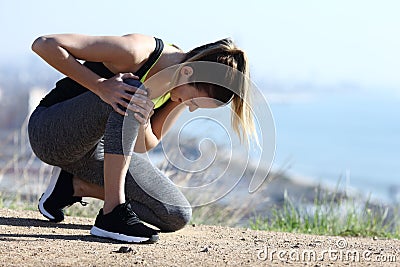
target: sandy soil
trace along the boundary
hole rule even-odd
[[[301,266],[400,266],[400,241],[371,238],[348,238],[257,231],[246,229],[199,225],[189,225],[184,229],[175,233],[166,233],[160,234],[160,240],[157,244],[145,245],[135,245],[118,243],[90,236],[89,231],[94,219],[69,217],[62,224],[56,224],[45,221],[38,212],[0,209],[0,266],[280,266],[284,265]]]

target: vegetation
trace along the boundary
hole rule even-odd
[[[361,236],[393,238],[400,238],[400,232],[399,207],[387,207],[374,205],[367,201],[364,203],[358,203],[355,199],[341,198],[337,198],[336,194],[331,195],[326,193],[321,196],[317,194],[312,205],[303,204],[295,205],[293,201],[286,195],[283,207],[277,207],[272,210],[270,217],[264,218],[258,216],[249,224],[252,229],[298,233],[302,233],[322,235],[347,236]]]
[[[369,236],[391,238],[400,238],[400,228],[399,207],[388,207],[376,205],[368,201],[363,201],[341,195],[337,192],[319,191],[315,195],[314,202],[300,201],[285,194],[283,204],[278,205],[271,209],[266,209],[267,214],[253,214],[249,222],[250,206],[245,203],[236,203],[236,207],[223,205],[218,202],[203,206],[194,208],[192,223],[197,224],[214,224],[233,226],[249,226],[253,229],[272,231],[278,231],[324,235],[361,236]],[[21,130],[7,133],[0,144],[3,152],[0,156],[0,182],[8,173],[12,173],[16,180],[12,180],[12,185],[7,186],[8,193],[3,190],[0,194],[0,208],[22,209],[37,210],[37,202],[41,194],[47,186],[51,171],[51,167],[43,163],[39,163],[29,147],[26,134],[26,119]],[[83,199],[91,203],[86,207],[76,204],[66,210],[67,215],[74,216],[95,217],[102,204],[100,200]],[[181,177],[183,183],[190,181],[192,176]],[[13,147],[12,151],[6,152],[11,145]]]
[[[379,206],[373,205],[368,201],[365,203],[359,203],[354,199],[338,198],[333,194],[324,193],[324,195],[317,195],[313,204],[301,203],[296,206],[289,196],[285,195],[285,201],[283,207],[276,207],[270,211],[271,216],[264,217],[256,215],[250,220],[249,225],[250,229],[260,230],[312,234],[321,235],[344,236],[379,237],[388,238],[400,238],[400,224],[398,208]],[[239,221],[244,213],[246,208],[240,211],[212,204],[195,208],[193,212],[192,224],[226,225],[235,226],[244,226],[235,224]],[[37,210],[37,201],[21,197],[21,195],[15,195],[0,193],[0,208],[20,209]],[[73,216],[89,217],[94,218],[102,205],[100,200],[86,199],[91,203],[84,207],[78,204],[66,209],[66,215]]]

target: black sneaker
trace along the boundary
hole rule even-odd
[[[116,206],[111,213],[104,215],[103,213],[103,209],[100,209],[99,214],[97,215],[95,223],[90,232],[92,235],[121,241],[135,243],[155,243],[159,239],[157,231],[144,225],[133,211],[129,202]]]
[[[38,208],[41,214],[53,222],[60,222],[64,220],[64,214],[63,209],[77,202],[81,202],[83,206],[86,203],[82,202],[82,197],[74,197],[73,194],[74,193],[72,181],[73,175],[65,171],[58,167],[54,167],[52,172],[52,176],[48,187],[39,200]]]

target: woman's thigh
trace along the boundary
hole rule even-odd
[[[94,148],[103,136],[109,115],[113,110],[111,106],[101,100],[98,96],[91,92],[88,92],[76,97],[49,107],[38,107],[31,116],[28,127],[31,146],[36,155],[42,160],[52,165],[61,165],[76,161],[81,158]]]

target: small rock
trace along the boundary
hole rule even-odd
[[[119,249],[119,250],[113,252],[120,253],[128,253],[133,252],[133,249],[130,247],[125,246],[121,246]]]
[[[196,227],[196,224],[194,223],[193,222],[192,227]]]
[[[291,248],[299,248],[299,244],[298,243],[296,244],[291,246]]]
[[[245,238],[242,238],[239,240],[244,241],[245,241]]]
[[[208,252],[208,247],[207,246],[203,248],[200,252]]]

